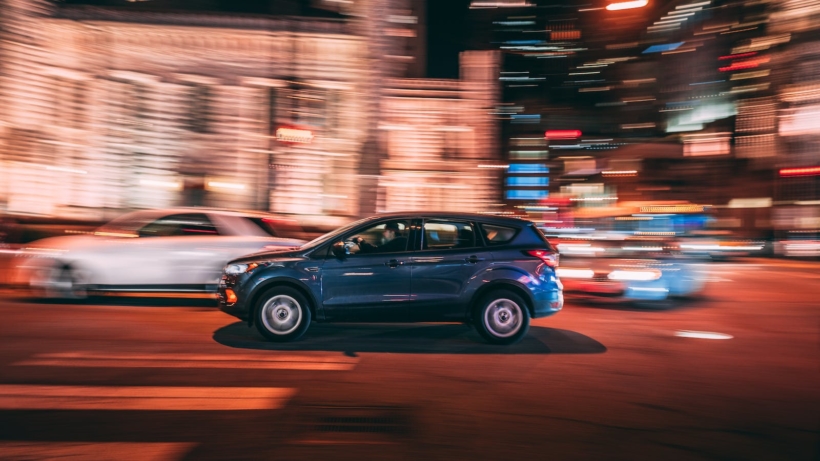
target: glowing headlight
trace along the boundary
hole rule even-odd
[[[583,269],[563,268],[559,268],[555,271],[559,277],[566,278],[573,278],[590,279],[594,277],[594,272],[590,269]]]
[[[231,264],[226,267],[224,273],[230,275],[235,275],[244,273],[254,269],[254,268],[258,267],[258,263],[250,263],[248,264]]]
[[[650,281],[659,279],[662,275],[660,271],[656,270],[615,270],[608,275],[609,280],[632,281]]]

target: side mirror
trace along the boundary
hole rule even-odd
[[[345,244],[343,241],[338,241],[333,244],[331,248],[332,251],[335,256],[340,258],[344,257],[347,253],[346,251]]]

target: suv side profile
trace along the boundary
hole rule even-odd
[[[467,322],[473,324],[486,341],[495,344],[512,344],[526,336],[531,318],[553,315],[563,308],[562,285],[556,274],[558,253],[533,223],[522,219],[465,213],[391,213],[366,218],[327,234],[295,250],[259,253],[231,261],[225,269],[218,288],[219,308],[225,312],[254,325],[265,338],[274,341],[290,341],[302,337],[312,322]]]

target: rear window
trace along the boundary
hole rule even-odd
[[[518,229],[513,227],[503,226],[491,224],[480,224],[479,227],[481,230],[483,236],[488,245],[499,245],[511,242],[517,233]]]

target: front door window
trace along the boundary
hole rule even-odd
[[[407,314],[406,302],[410,300],[411,272],[410,257],[414,246],[411,242],[410,220],[392,220],[371,224],[346,236],[343,241],[345,250],[344,254],[330,254],[322,267],[322,288],[323,306],[326,317],[331,320],[354,320],[363,318],[387,321],[406,320]]]

